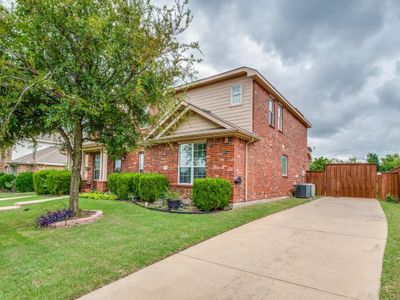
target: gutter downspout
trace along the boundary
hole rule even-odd
[[[248,146],[249,144],[254,142],[254,138],[253,137],[250,141],[246,142],[245,147],[245,202],[247,202],[248,198]]]

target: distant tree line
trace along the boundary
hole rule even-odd
[[[380,157],[375,153],[368,153],[364,162],[373,163],[377,164],[377,170],[380,172],[385,172],[390,171],[400,166],[400,155],[396,153],[397,154],[389,154],[384,157]],[[310,165],[310,171],[324,171],[326,164],[331,163],[354,163],[361,162],[355,157],[351,157],[347,160],[343,160],[335,158],[331,158],[320,156],[321,157],[314,158]]]

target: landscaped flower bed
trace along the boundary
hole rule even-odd
[[[94,210],[84,210],[80,211],[79,215],[73,217],[73,213],[72,209],[68,209],[61,209],[54,211],[50,211],[38,217],[36,221],[37,226],[43,228],[47,227],[54,228],[66,227],[78,225],[91,223],[102,217],[102,211]]]

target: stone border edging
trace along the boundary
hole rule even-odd
[[[49,225],[48,228],[57,228],[70,227],[85,224],[89,224],[94,222],[99,219],[103,216],[103,212],[100,210],[91,210],[95,212],[96,213],[92,215],[87,217],[76,219],[67,220],[54,223]]]

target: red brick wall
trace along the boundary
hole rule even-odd
[[[287,110],[284,107],[283,114],[283,132],[279,132],[277,128],[277,118],[278,102],[275,102],[275,128],[268,126],[268,95],[267,91],[254,81],[253,88],[253,131],[262,138],[262,140],[249,145],[248,170],[248,200],[252,200],[284,196],[288,195],[291,189],[295,183],[304,182],[304,171],[309,169],[309,160],[307,156],[307,128]],[[288,176],[283,178],[281,167],[281,156],[285,154],[288,158]]]
[[[236,138],[218,138],[207,140],[206,177],[220,177],[228,179],[233,183],[236,176],[241,176],[243,181],[242,185],[235,185],[233,193],[233,202],[243,198],[244,192],[244,164],[242,161],[244,158],[244,142]],[[155,172],[166,175],[171,185],[171,189],[180,192],[186,198],[190,198],[191,190],[191,186],[178,184],[178,143],[172,143],[168,144],[162,144],[154,146],[145,150],[144,159],[144,173]],[[126,155],[122,163],[122,172],[138,172],[138,152],[132,152]],[[108,164],[108,173],[112,173],[114,163],[110,158]],[[235,158],[238,155],[243,158],[236,163]]]
[[[137,172],[139,171],[138,158],[138,153],[136,152],[129,152],[131,153],[127,153],[122,159],[123,159],[121,167],[122,167],[121,170],[123,172]]]

